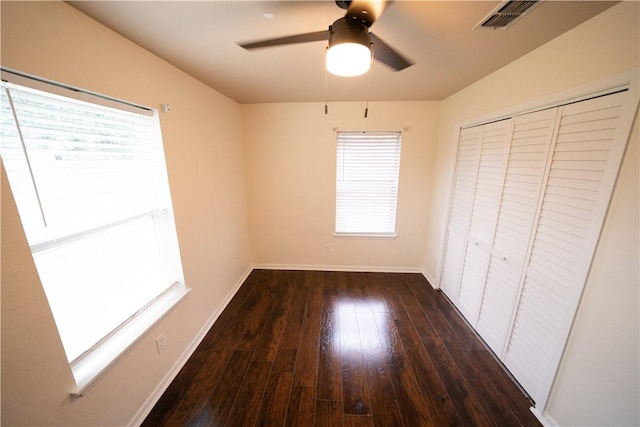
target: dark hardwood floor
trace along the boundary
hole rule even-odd
[[[529,403],[472,331],[441,293],[432,289],[422,275],[416,274],[255,270],[247,279],[144,422],[144,426],[516,426],[541,426],[529,410]]]

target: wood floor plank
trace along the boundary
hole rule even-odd
[[[226,367],[220,379],[211,391],[208,401],[207,409],[210,417],[210,424],[220,425],[224,425],[230,412],[237,393],[244,379],[251,357],[251,353],[244,351],[235,351]]]
[[[178,411],[180,405],[193,399],[188,393],[196,383],[206,387],[203,383],[212,380],[203,377],[200,381],[193,381],[201,375],[202,366],[213,364],[215,367],[219,356],[220,352],[209,352],[196,349],[193,355],[174,379],[170,386],[161,397],[156,404],[154,410],[150,413],[142,424],[145,427],[150,427],[162,425],[166,425],[168,418]],[[229,354],[233,351],[227,348],[227,353]],[[187,411],[193,410],[188,407]]]
[[[529,403],[482,342],[441,292],[435,291],[420,274],[255,270],[249,276],[145,420],[142,426],[323,426],[474,426],[541,426],[528,409]]]
[[[239,333],[237,349],[241,350],[250,351],[254,350],[263,331],[267,320],[274,306],[274,302],[270,293],[269,295],[256,301],[249,314],[245,319],[243,326]]]
[[[399,285],[393,297],[398,317],[395,323],[404,347],[411,350],[407,352],[407,363],[414,374],[418,387],[421,391],[428,411],[435,425],[462,425],[449,395],[430,357],[423,346],[415,329],[411,318],[404,305],[404,299],[409,297],[400,291],[404,290]]]
[[[481,407],[490,419],[492,423],[484,425],[499,425],[503,423],[526,425],[538,425],[538,421],[532,418],[527,403],[515,385],[492,357],[488,348],[484,347],[480,340],[443,296],[438,294],[429,287],[425,287],[414,277],[406,276],[404,281],[412,286],[412,294],[417,301],[424,302],[426,298],[435,299],[439,310],[446,312],[445,316],[456,330],[456,336],[465,338],[451,339],[446,343],[447,353],[451,356],[450,360],[444,357],[437,359],[442,362],[447,361],[456,365],[462,377],[475,379],[474,383],[469,387],[475,400],[474,407]],[[469,399],[462,401],[461,407],[470,407]],[[510,401],[511,395],[519,398]],[[462,344],[459,340],[465,340],[468,344]],[[489,371],[493,371],[491,375],[487,375]],[[469,340],[474,343],[468,345]]]
[[[324,272],[316,272],[310,271],[304,273],[304,285],[307,290],[306,298],[303,303],[305,307],[299,339],[297,357],[294,370],[293,387],[306,387],[315,389],[316,384],[319,353],[320,333],[322,314],[322,308],[324,277]]]
[[[291,393],[285,426],[297,427],[304,426],[311,426],[314,424],[315,410],[315,392],[313,388],[302,386],[297,387],[293,387]]]
[[[389,332],[390,363],[389,368],[390,375],[402,417],[403,425],[408,426],[421,425],[428,426],[436,426],[435,421],[427,409],[424,397],[419,389],[417,382],[410,367],[408,366],[407,357],[404,349],[394,320],[385,318],[381,321],[387,323],[379,325],[379,328],[386,328]]]
[[[285,276],[282,276],[280,286],[276,286],[275,299],[272,311],[270,313],[258,343],[256,345],[254,355],[254,360],[273,361],[282,335],[286,318],[286,313],[287,307],[291,306],[293,295],[293,288]]]
[[[292,376],[293,374],[289,372],[276,372],[272,371],[262,401],[256,425],[264,427],[277,426],[283,426],[286,418],[289,401],[289,395],[291,390]]]
[[[371,413],[370,400],[367,388],[366,379],[365,375],[354,374],[354,371],[347,369],[343,369],[342,377],[343,376],[342,384],[343,394],[343,411],[345,414],[362,415],[367,415]]]
[[[442,341],[433,328],[417,300],[411,293],[408,298],[403,298],[403,302],[417,332],[420,341],[414,344],[420,346],[429,354],[429,358],[433,368],[440,378],[452,401],[459,402],[455,410],[462,424],[466,426],[487,426],[493,423],[490,416],[479,403],[478,395],[470,392],[470,385],[466,377],[464,377]]]
[[[225,426],[236,426],[238,427],[254,425],[257,419],[263,396],[271,368],[271,363],[262,361],[252,361],[248,368],[243,382],[238,391],[232,408],[226,421]]]
[[[251,358],[251,353],[244,351],[234,351],[228,361],[221,377],[210,382],[214,384],[209,388],[201,387],[193,388],[194,393],[186,397],[168,419],[164,425],[224,425],[231,409],[237,392],[243,380]],[[197,404],[197,410],[194,410],[194,404]]]
[[[342,402],[333,400],[316,400],[316,404],[314,426],[319,427],[341,427],[343,423]]]
[[[402,418],[392,381],[391,375],[388,368],[384,367],[377,370],[372,369],[367,372],[367,383],[369,387],[369,394],[371,402],[371,414],[375,425],[393,427],[403,425]]]
[[[189,360],[177,375],[171,385],[155,405],[158,409],[151,412],[143,424],[145,426],[151,426],[166,425],[171,415],[175,419],[178,414],[193,411],[190,403],[194,396],[199,396],[201,390],[211,389],[224,370],[231,354],[236,347],[238,332],[244,322],[238,322],[238,318],[243,318],[255,303],[258,295],[255,288],[269,278],[265,271],[256,271],[250,275],[218,318],[214,327],[209,330]],[[203,365],[209,367],[206,372],[202,372]]]
[[[390,345],[391,339],[389,335],[389,330],[379,330],[380,342],[382,357],[380,363],[370,366],[367,379],[369,386],[373,412],[374,423],[379,426],[401,426],[403,425],[399,402],[393,384],[393,380],[391,376],[391,369],[393,358],[393,347]],[[388,312],[374,312],[374,316],[373,320],[376,325],[384,325],[389,322],[393,322]]]
[[[179,407],[183,402],[191,400],[186,395],[189,389],[193,389],[195,383],[204,388],[214,386],[205,378],[199,378],[203,366],[211,366],[210,370],[205,377],[215,378],[219,377],[226,364],[227,358],[236,346],[235,343],[238,326],[237,316],[251,306],[246,301],[254,290],[254,285],[265,280],[265,272],[257,271],[250,275],[218,318],[215,327],[210,329],[190,359],[181,370],[167,390],[156,404],[156,408],[162,408],[162,410],[152,411],[143,424],[150,426],[163,425],[172,411],[183,411]],[[192,395],[198,393],[192,391]]]
[[[343,419],[343,423],[344,427],[374,427],[374,421],[371,416],[351,415],[345,415]]]
[[[292,304],[286,308],[285,321],[281,337],[282,337],[277,349],[274,361],[273,370],[277,372],[288,372],[293,373],[297,355],[299,340],[305,308],[305,305],[299,302],[306,300],[307,290],[302,285],[302,272],[298,271],[291,271],[289,278],[289,282],[293,290]]]
[[[494,392],[490,401],[487,405],[494,404],[501,411],[515,414],[521,425],[528,427],[538,426],[539,422],[536,418],[532,418],[530,409],[532,405],[530,401],[521,398],[521,391],[511,378],[496,361],[493,356],[484,351],[473,351],[473,358],[478,364],[478,369],[485,373],[486,379],[492,386]]]
[[[342,390],[343,410],[345,414],[362,415],[369,415],[371,411],[371,405],[366,382],[366,367],[364,363],[362,346],[357,313],[357,304],[365,298],[360,285],[361,273],[343,273],[338,275],[337,282],[339,293],[343,295],[338,303],[340,354],[342,365]]]
[[[367,304],[356,304],[359,330],[361,337],[362,350],[366,368],[366,377],[371,405],[374,424],[385,426],[402,426],[400,411],[389,371],[390,362],[388,342],[388,331],[379,329],[377,324],[384,324],[384,319],[389,316],[389,312],[385,311],[386,303],[382,304],[376,297],[372,296],[370,281],[366,280],[366,285]]]
[[[340,343],[339,337],[338,300],[337,295],[324,293],[323,300],[321,325],[320,348],[318,367],[317,399],[329,400],[331,401],[342,400],[341,372]]]

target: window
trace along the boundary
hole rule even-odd
[[[337,142],[336,205],[336,234],[371,235],[395,235],[395,226],[401,143],[401,132],[338,132]]]
[[[0,100],[0,152],[35,264],[52,312],[68,359],[80,388],[87,385],[185,293],[157,112],[149,109],[126,107],[137,112],[104,106],[105,100],[91,95],[91,102],[2,81]],[[41,86],[59,93],[60,88],[34,81],[28,86]],[[111,100],[112,105],[125,106]]]

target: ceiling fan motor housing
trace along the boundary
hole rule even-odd
[[[355,19],[351,19],[346,16],[335,21],[329,28],[329,47],[339,44],[346,43],[357,43],[365,46],[369,49],[371,42],[367,27],[362,23]]]

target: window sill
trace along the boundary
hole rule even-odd
[[[191,291],[187,288],[181,287],[165,293],[133,320],[123,327],[85,356],[76,361],[70,366],[76,383],[76,390],[70,393],[72,398],[82,397],[94,384],[102,376],[161,319]]]
[[[337,232],[333,232],[333,236],[337,238],[352,238],[375,239],[388,239],[392,240],[398,238],[398,235],[394,233],[357,233]]]

